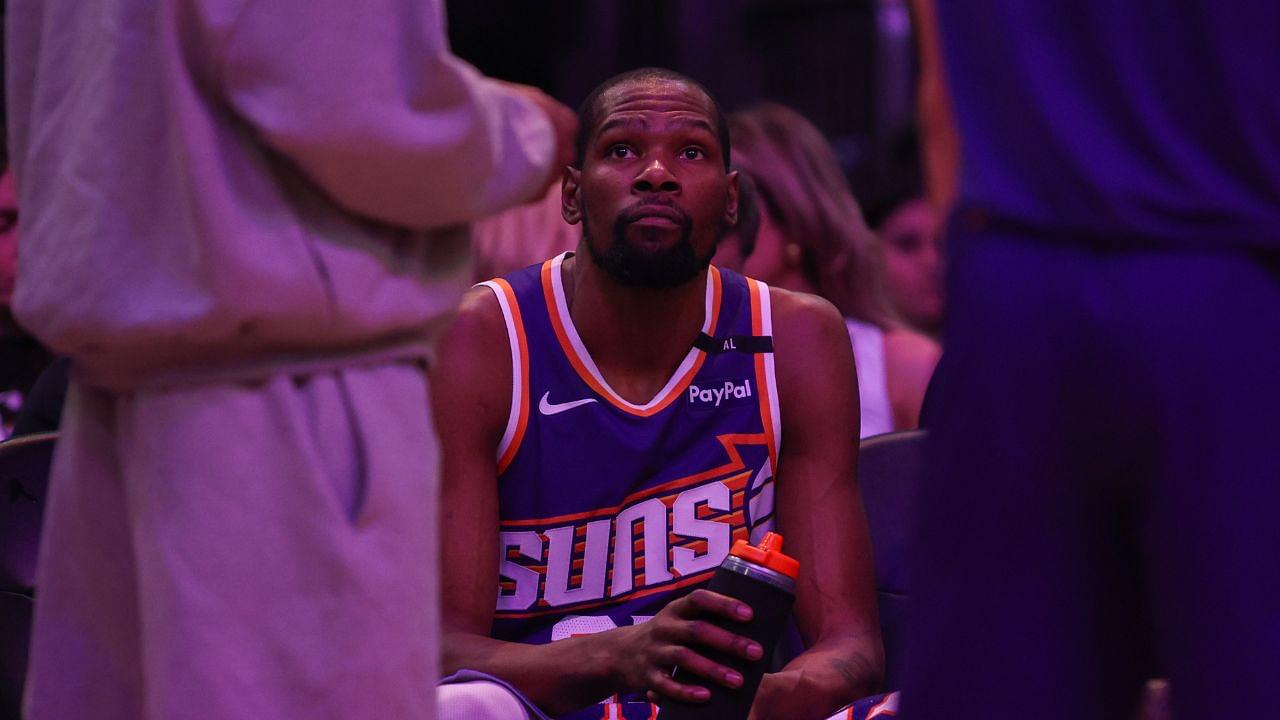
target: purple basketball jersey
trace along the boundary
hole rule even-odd
[[[496,293],[507,325],[513,368],[512,408],[499,448],[500,540],[500,581],[493,637],[516,642],[543,643],[646,621],[672,600],[705,583],[737,538],[757,539],[772,527],[775,465],[781,437],[773,363],[769,290],[765,284],[713,266],[708,273],[703,334],[662,390],[643,406],[628,402],[611,389],[582,344],[566,306],[560,268],[568,253],[486,284]],[[651,718],[653,708],[639,696],[617,698],[567,716],[573,718]]]

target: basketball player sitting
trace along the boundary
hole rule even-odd
[[[576,163],[563,174],[563,215],[584,228],[577,250],[472,289],[442,343],[433,376],[434,412],[442,444],[444,670],[477,670],[506,681],[549,715],[570,718],[652,718],[650,701],[706,699],[711,684],[738,686],[741,676],[706,657],[706,647],[753,661],[763,654],[758,644],[704,622],[710,617],[741,620],[750,609],[736,601],[701,589],[734,541],[776,529],[785,536],[785,551],[800,561],[795,617],[808,649],[761,683],[752,718],[819,718],[878,688],[883,670],[868,534],[855,478],[859,410],[854,364],[843,320],[832,304],[813,296],[779,290],[709,264],[721,235],[737,221],[738,173],[730,171],[728,130],[717,104],[700,84],[669,71],[648,69],[617,76],[595,89],[582,106]]]

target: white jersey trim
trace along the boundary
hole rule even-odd
[[[565,251],[552,260],[551,276],[555,302],[554,310],[558,315],[572,349],[577,359],[587,371],[608,394],[611,400],[619,405],[636,412],[646,412],[666,401],[704,352],[695,347],[691,349],[665,385],[651,400],[642,405],[631,403],[614,391],[604,378],[585,347],[570,316],[564,290],[561,272],[562,263],[569,253]],[[706,283],[704,320],[702,331],[709,334],[714,318],[714,287],[709,271]]]
[[[775,373],[775,352],[764,353],[765,380],[767,384],[770,413],[773,428],[774,448],[773,457],[780,457],[783,439],[782,434],[778,395]],[[770,287],[763,282],[755,281],[759,285],[761,312],[762,334],[769,337],[773,336]],[[775,473],[778,468],[773,468]]]
[[[520,330],[516,327],[509,301],[504,290],[493,280],[483,282],[476,285],[489,288],[494,294],[500,306],[507,332],[512,368],[512,383],[511,402],[507,423],[496,453],[496,458],[502,458],[512,443],[518,429],[524,383],[522,368],[523,366],[518,338]]]

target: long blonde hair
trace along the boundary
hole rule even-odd
[[[820,131],[798,112],[776,103],[767,103],[728,116],[735,167],[753,181],[763,210],[777,224],[788,242],[797,244],[802,252],[802,269],[819,294],[833,303],[844,315],[883,326],[893,323],[884,290],[883,256],[878,241],[866,223],[832,149]]]

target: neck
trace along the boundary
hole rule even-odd
[[[646,403],[661,389],[690,350],[704,323],[706,270],[680,287],[659,289],[633,287],[620,284],[592,261],[586,248],[580,245],[578,254],[565,262],[564,287],[571,318],[584,344],[601,372],[616,391],[630,402]]]

